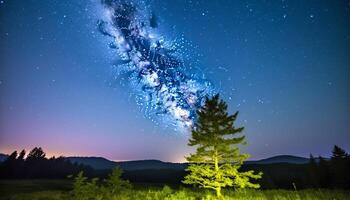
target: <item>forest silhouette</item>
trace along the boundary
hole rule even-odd
[[[350,189],[350,155],[344,150],[338,146],[334,146],[331,158],[315,157],[310,155],[309,163],[305,164],[278,163],[268,164],[242,164],[242,171],[250,170],[261,171],[265,175],[258,181],[262,189],[273,189],[277,188],[290,189],[321,188],[331,188]],[[68,158],[62,157],[57,157],[46,158],[45,152],[39,147],[34,147],[27,156],[24,149],[18,154],[16,150],[8,156],[7,159],[0,163],[0,179],[62,179],[66,178],[70,175],[75,175],[82,171],[86,177],[98,177],[103,178],[107,177],[111,170],[96,170],[89,166],[71,162]],[[168,184],[169,185],[179,186],[184,177],[189,173],[182,169],[147,169],[145,170],[124,171],[122,178],[134,183]]]
[[[47,158],[45,153],[41,147],[36,147],[31,150],[26,157],[26,151],[22,150],[19,154],[15,151],[9,155],[7,159],[4,162],[0,163],[0,179],[42,179],[67,178],[68,175],[72,174],[76,174],[83,170],[87,175],[92,175],[94,171],[90,166],[72,163],[67,159],[63,157],[55,157]]]

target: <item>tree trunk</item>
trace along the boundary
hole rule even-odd
[[[214,161],[215,166],[216,178],[218,178],[218,174],[217,176],[219,169],[218,155],[217,150],[215,150]],[[221,186],[217,187],[216,188],[216,194],[219,199],[221,196]]]
[[[216,190],[216,194],[219,199],[221,196],[221,187],[217,187]]]

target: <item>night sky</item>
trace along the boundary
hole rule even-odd
[[[194,76],[200,76],[211,84],[211,92],[219,92],[229,106],[230,112],[240,111],[237,124],[245,127],[248,145],[242,148],[252,155],[253,160],[281,154],[307,156],[311,153],[315,155],[329,156],[332,146],[336,144],[349,151],[350,145],[350,0],[326,1],[322,0],[236,1],[155,0],[143,2],[134,1],[136,5],[153,14],[157,20],[157,34],[167,42],[180,45],[179,55],[184,59],[184,69]],[[111,39],[98,31],[98,21],[106,12],[99,0],[94,1],[78,0],[70,1],[52,0],[48,1],[30,0],[1,0],[0,5],[0,152],[9,153],[13,151],[41,146],[50,155],[60,155],[101,156],[114,160],[155,159],[166,161],[184,161],[184,156],[190,152],[187,143],[190,133],[177,127],[156,114],[151,115],[137,100],[137,92],[128,79],[117,73],[118,66],[112,66],[119,59],[115,49],[109,48]]]

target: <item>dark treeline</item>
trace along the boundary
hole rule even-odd
[[[275,164],[246,164],[242,166],[242,172],[251,169],[264,172],[263,177],[258,181],[261,185],[261,189],[291,189],[320,188],[337,188],[350,189],[350,155],[336,145],[332,153],[332,157],[328,159],[310,156],[310,162],[306,164],[274,163]],[[107,177],[111,170],[93,170],[92,168],[82,165],[74,164],[62,157],[47,159],[41,148],[34,148],[25,159],[25,152],[21,152],[19,155],[15,152],[10,155],[7,160],[0,164],[0,178],[65,178],[69,175],[76,174],[80,171],[84,171],[84,175],[91,177],[98,177],[102,179]],[[122,177],[135,184],[142,184],[161,185],[165,184],[173,186],[180,186],[183,179],[186,173],[183,169],[146,169],[144,170],[137,170],[129,171],[125,170]]]
[[[18,154],[16,150],[11,154],[9,156],[4,162],[0,163],[0,179],[29,179],[52,178],[65,178],[69,175],[76,174],[83,170],[85,174],[89,176],[93,176],[94,171],[91,167],[77,164],[71,162],[63,157],[56,157],[46,158],[46,155],[42,149],[42,148],[35,147],[35,148],[31,150],[27,156],[25,150],[23,150]]]
[[[334,146],[331,159],[327,160],[321,157],[315,159],[311,154],[310,158],[309,169],[310,179],[312,183],[312,187],[317,188],[321,187],[324,188],[341,188],[350,189],[350,155],[338,146]]]
[[[310,155],[310,162],[306,164],[275,163],[271,164],[243,164],[241,170],[245,171],[252,169],[256,171],[262,171],[263,173],[262,179],[258,180],[259,183],[262,189],[289,189],[296,190],[310,188],[335,188],[350,189],[350,156],[343,150],[337,146],[335,146],[332,153],[332,156],[329,160],[321,157],[315,158]],[[160,185],[165,184],[176,186],[180,186],[181,182],[186,174],[185,170],[177,169],[144,169],[146,170],[125,171],[122,177],[129,180],[133,183],[144,183]],[[106,174],[110,171],[105,171],[106,172],[100,174]]]
[[[310,158],[310,162],[306,164],[274,163],[275,164],[244,164],[241,169],[243,171],[251,170],[262,171],[263,173],[262,179],[258,180],[262,189],[291,189],[296,190],[310,188],[350,189],[350,155],[336,145],[332,151],[332,156],[329,160],[322,157],[314,158],[311,154]],[[133,183],[142,183],[163,184],[174,185],[172,186],[180,185],[183,178],[186,174],[185,170],[170,169],[164,169],[160,170],[152,169],[147,170],[125,171],[122,177],[129,180]]]
[[[350,155],[338,146],[334,146],[330,160],[322,157],[314,158],[311,154],[309,164],[295,164],[281,163],[261,165],[246,165],[242,168],[259,170],[264,173],[263,177],[260,181],[262,188],[267,189],[279,188],[292,189],[319,188],[335,188],[350,189]]]

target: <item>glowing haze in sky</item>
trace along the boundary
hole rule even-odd
[[[241,151],[251,154],[252,160],[277,155],[288,154],[308,157],[310,153],[316,155],[329,156],[332,146],[336,144],[350,152],[350,128],[349,124],[350,102],[350,4],[348,0],[238,0],[84,0],[0,0],[0,152],[10,153],[14,150],[29,149],[39,145],[50,155],[102,156],[114,160],[158,159],[166,161],[184,161],[184,156],[192,151],[187,145],[189,133],[188,128],[196,121],[194,111],[202,102],[204,96],[218,92],[228,104],[229,112],[239,111],[237,126],[244,126],[248,144]]]

